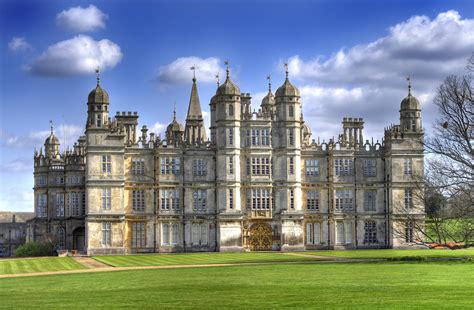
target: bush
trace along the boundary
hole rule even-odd
[[[20,246],[16,249],[15,254],[16,257],[27,257],[48,256],[52,256],[54,252],[54,249],[52,245],[43,243],[36,242],[32,241]]]

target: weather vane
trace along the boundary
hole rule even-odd
[[[406,78],[406,79],[408,82],[408,87],[409,95],[411,95],[411,77],[409,74]]]
[[[51,130],[51,134],[53,134],[53,128],[54,130],[53,121],[51,120],[49,121]]]
[[[225,60],[224,63],[226,66],[226,73],[228,79],[229,76],[229,61],[227,60]]]
[[[196,70],[200,68],[198,67],[194,64],[194,65],[190,67],[190,70],[193,70],[193,80],[197,79],[196,78],[196,74],[195,76],[196,73]]]
[[[95,71],[97,78],[97,85],[99,85],[100,81],[100,68],[98,65],[95,70]]]
[[[220,83],[219,78],[219,72],[217,72],[217,75],[216,73],[215,77],[217,81],[217,85],[219,88]]]
[[[289,73],[288,68],[288,63],[286,63],[284,64],[285,70],[286,78],[288,78],[288,71]]]
[[[268,75],[267,78],[269,87],[269,91],[271,91],[271,75]]]

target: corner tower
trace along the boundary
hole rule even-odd
[[[301,131],[302,123],[301,114],[300,91],[289,81],[288,74],[288,66],[286,63],[286,77],[283,85],[278,88],[275,95],[276,111],[276,120],[273,127],[272,134],[275,171],[274,179],[275,195],[275,212],[280,213],[281,221],[281,247],[282,251],[301,250],[304,248],[303,239],[303,208],[301,182]]]

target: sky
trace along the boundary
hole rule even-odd
[[[290,80],[301,92],[305,120],[312,130],[313,139],[327,140],[341,133],[343,117],[363,117],[365,122],[365,139],[382,140],[384,127],[398,122],[400,101],[407,95],[407,75],[411,77],[413,94],[421,101],[423,122],[429,136],[431,124],[436,122],[437,110],[433,103],[436,89],[447,75],[465,73],[466,62],[474,50],[474,2],[466,0],[352,1],[331,0],[321,1],[244,0],[240,1],[146,1],[142,0],[92,1],[1,0],[0,5],[0,211],[33,211],[33,152],[42,146],[50,131],[49,120],[53,121],[62,149],[73,144],[84,132],[87,96],[96,84],[95,67],[101,67],[101,86],[109,92],[111,116],[117,111],[138,111],[139,126],[146,125],[155,133],[161,133],[172,118],[173,108],[175,104],[179,121],[184,122],[191,88],[192,65],[196,65],[199,94],[205,119],[209,122],[209,101],[216,89],[216,72],[225,77],[224,61],[228,59],[232,79],[242,91],[252,93],[252,107],[257,110],[268,87],[266,77],[270,75],[274,92],[284,81],[284,64],[288,63]]]

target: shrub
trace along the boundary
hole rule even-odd
[[[27,257],[48,256],[52,256],[54,252],[54,249],[52,245],[43,243],[36,242],[32,241],[34,242],[28,242],[23,245],[20,246],[16,249],[15,254],[16,257]]]

